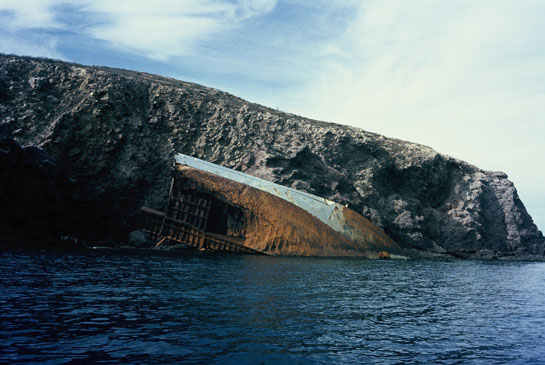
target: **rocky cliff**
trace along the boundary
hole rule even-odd
[[[134,217],[141,204],[159,208],[164,205],[169,186],[173,154],[181,152],[348,205],[382,228],[404,248],[469,257],[511,256],[515,257],[544,256],[545,241],[521,202],[513,185],[504,173],[484,171],[467,163],[436,152],[429,147],[386,137],[351,127],[311,120],[250,103],[226,93],[194,84],[148,74],[101,67],[89,67],[56,61],[1,55],[0,60],[0,122],[9,126],[19,143],[44,148],[79,187],[87,211],[72,212],[96,226],[95,239],[122,239],[136,224]]]

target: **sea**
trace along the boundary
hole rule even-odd
[[[545,263],[484,261],[381,261],[340,258],[294,258],[214,253],[141,250],[104,250],[85,251],[0,250],[0,362],[64,364],[103,363],[338,364],[390,364],[425,363],[450,364],[545,364]]]

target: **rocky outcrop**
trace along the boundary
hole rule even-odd
[[[106,238],[126,236],[136,225],[134,217],[140,206],[163,207],[168,192],[173,154],[181,152],[348,205],[383,229],[404,248],[432,252],[449,252],[460,257],[499,256],[527,257],[531,255],[543,256],[545,248],[544,239],[521,202],[513,185],[503,173],[485,171],[462,161],[440,154],[425,146],[386,137],[355,128],[311,120],[249,103],[226,93],[189,83],[142,73],[99,67],[88,67],[48,60],[0,55],[0,118],[10,125],[16,138],[23,144],[43,147],[72,178],[85,188],[84,195],[101,206],[99,219],[110,224],[100,233]]]

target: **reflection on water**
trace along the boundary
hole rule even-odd
[[[372,261],[357,259],[278,258],[256,256],[138,251],[97,251],[81,253],[4,251],[0,253],[2,265],[0,273],[0,361],[48,362],[61,363],[72,361],[143,362],[216,362],[220,363],[261,362],[301,363],[364,362],[396,363],[407,362],[465,362],[504,363],[510,361],[525,363],[545,363],[545,263],[425,262]]]

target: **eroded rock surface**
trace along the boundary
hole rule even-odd
[[[75,179],[85,186],[92,186],[84,194],[102,205],[101,219],[114,222],[101,232],[106,237],[126,234],[136,228],[135,216],[140,206],[163,207],[168,193],[173,154],[181,152],[348,205],[383,229],[404,248],[435,252],[450,252],[463,257],[517,256],[544,255],[545,240],[519,199],[515,188],[504,173],[484,171],[467,163],[436,152],[429,147],[385,137],[356,128],[316,121],[253,104],[220,91],[185,82],[142,73],[99,67],[88,67],[54,61],[0,55],[0,121],[8,122],[20,143],[42,147]]]

